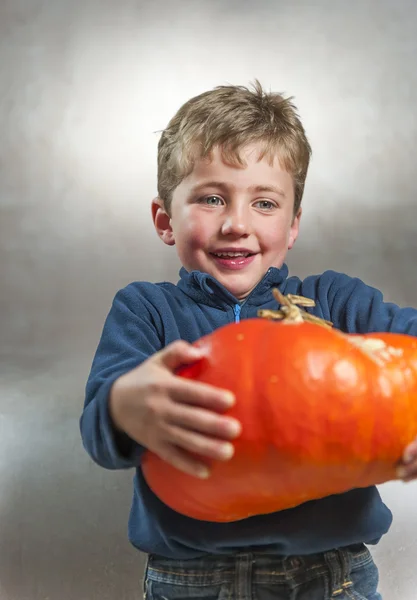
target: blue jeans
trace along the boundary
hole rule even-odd
[[[280,557],[268,554],[244,552],[229,556],[217,556],[209,555],[201,558],[188,560],[176,560],[150,555],[146,566],[144,586],[145,600],[335,600],[383,600],[377,591],[378,583],[378,570],[368,549],[364,545],[360,544],[346,548],[309,556],[300,556]]]

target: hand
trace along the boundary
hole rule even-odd
[[[398,477],[404,481],[409,482],[417,479],[417,437],[406,449],[403,456],[403,460],[402,464],[398,467],[397,472]]]
[[[112,387],[109,400],[110,414],[116,427],[178,469],[192,475],[203,478],[210,476],[207,464],[191,455],[196,454],[210,459],[227,460],[232,457],[234,449],[231,441],[239,435],[241,427],[238,421],[221,414],[234,403],[234,397],[231,392],[175,375],[175,371],[178,367],[195,362],[204,357],[204,350],[196,348],[184,341],[178,341],[171,344],[116,380]]]

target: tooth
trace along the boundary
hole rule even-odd
[[[235,257],[246,257],[250,254],[249,253],[243,252],[217,252],[216,255],[220,257],[230,257],[234,258]]]

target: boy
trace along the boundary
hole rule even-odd
[[[233,440],[239,435],[240,424],[218,412],[235,401],[229,392],[176,377],[176,368],[202,357],[190,344],[228,322],[256,316],[258,309],[277,308],[271,288],[315,299],[315,315],[333,322],[335,327],[347,332],[392,331],[417,335],[417,310],[384,303],[381,293],[356,279],[330,271],[302,280],[289,276],[284,257],[297,239],[301,215],[301,203],[311,150],[302,125],[291,102],[277,94],[266,94],[257,81],[253,89],[226,85],[195,97],[182,106],[162,135],[158,149],[158,196],[152,203],[153,223],[163,243],[175,246],[182,265],[179,284],[135,282],[117,293],[105,324],[89,378],[81,424],[83,442],[93,460],[108,469],[136,468],[129,532],[131,544],[149,555],[145,578],[146,599],[214,598],[313,600],[359,598],[378,600],[378,571],[365,544],[375,544],[390,527],[391,515],[375,488],[359,489],[284,511],[226,524],[196,521],[173,512],[152,494],[139,469],[143,451],[148,448],[173,465],[197,477],[209,477],[207,470],[192,454],[226,461],[233,455]],[[410,479],[417,473],[417,443],[407,448],[399,477]]]

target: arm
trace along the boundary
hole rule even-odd
[[[86,450],[93,460],[104,468],[113,469],[126,469],[137,465],[144,448],[114,426],[109,411],[108,401],[112,386],[119,377],[137,366],[160,349],[163,344],[149,312],[132,287],[129,286],[117,293],[105,323],[102,334],[94,359],[86,387],[84,408],[80,421],[81,436]]]
[[[331,277],[328,282],[327,289],[327,295],[330,319],[336,328],[349,333],[360,333],[387,332],[402,333],[417,336],[417,309],[408,307],[402,308],[393,303],[385,302],[382,293],[377,289],[369,286],[359,279],[349,277],[345,275],[329,272],[324,274],[323,278]]]
[[[139,466],[145,447],[175,467],[197,477],[205,477],[209,473],[204,457],[219,460],[227,460],[232,456],[233,446],[229,443],[240,433],[240,425],[235,419],[222,414],[234,401],[234,397],[226,390],[177,376],[176,371],[178,367],[194,363],[204,357],[204,349],[199,349],[180,339],[164,347],[162,325],[158,332],[159,312],[131,285],[117,294],[106,321],[87,384],[85,404],[80,424],[84,447],[95,462],[108,469],[124,469]]]

